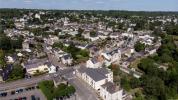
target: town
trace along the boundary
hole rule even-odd
[[[0,100],[31,100],[50,100],[160,100],[177,99],[178,95],[178,77],[178,47],[177,49],[178,41],[178,13],[170,12],[146,12],[112,11],[96,11],[50,10],[39,10],[17,9],[0,9],[0,91]]]

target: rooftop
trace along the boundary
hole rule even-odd
[[[111,82],[107,82],[101,86],[105,89],[107,90],[105,91],[107,91],[111,94],[112,94],[120,90],[119,86],[117,86],[113,83]]]
[[[89,76],[95,81],[99,81],[105,79],[106,77],[107,79],[106,74],[110,73],[108,72],[110,71],[105,68],[91,68],[81,67],[81,68],[77,70],[81,73],[85,73]]]
[[[33,59],[24,64],[25,68],[28,69],[35,68],[42,65],[47,64],[48,60],[45,58],[43,59]]]

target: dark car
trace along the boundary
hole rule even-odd
[[[14,95],[15,93],[15,91],[11,91],[11,95]]]
[[[0,93],[0,96],[3,97],[7,96],[7,92],[2,92],[4,93]]]
[[[35,87],[31,87],[31,89],[35,89]]]
[[[23,89],[18,89],[18,91],[17,89],[15,93],[19,93],[23,92]]]

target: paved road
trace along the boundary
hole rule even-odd
[[[77,95],[76,98],[76,100],[100,100],[96,98],[98,98],[98,97],[95,91],[85,83],[84,82],[77,78],[73,79],[70,79],[69,82],[71,84],[75,87]]]
[[[55,74],[58,74],[62,76],[63,75],[73,72],[75,70],[72,68],[67,68],[69,69],[60,70],[56,73],[52,74],[46,74],[41,76],[35,77],[30,78],[32,79],[24,79],[11,82],[3,83],[0,84],[0,91],[3,90],[7,90],[16,88],[23,87],[34,84],[36,84],[41,81],[44,80],[52,80]]]
[[[44,75],[42,76],[34,77],[30,79],[24,79],[11,82],[4,83],[0,84],[0,91],[3,90],[8,90],[17,88],[22,87],[24,87],[30,85],[35,84],[43,80],[49,80],[52,78],[48,75]]]
[[[76,100],[99,100],[97,99],[98,97],[95,90],[86,83],[80,79],[73,73],[67,73],[69,74],[65,74],[63,77],[66,79],[67,79],[68,82],[75,87],[76,91]]]

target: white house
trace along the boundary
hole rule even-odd
[[[122,36],[125,37],[133,38],[135,36],[131,33],[122,33]]]
[[[91,68],[81,67],[75,71],[77,72],[76,73],[77,77],[81,78],[83,80],[94,89],[96,90],[99,95],[100,95],[103,100],[122,100],[123,92],[123,90],[119,87],[115,85],[114,86],[113,79],[113,72],[108,69],[104,68]]]
[[[23,64],[22,64],[25,69],[26,69],[27,73],[31,74],[32,75],[33,75],[38,72],[48,72],[49,70],[48,71],[48,66],[47,61],[48,63],[47,59],[31,59],[33,60],[29,60],[27,63]]]
[[[114,39],[119,38],[120,34],[119,32],[114,32],[109,35],[110,37],[110,38]]]
[[[123,93],[123,89],[121,89],[118,85],[117,87],[114,83],[110,82],[106,82],[108,83],[103,84],[100,89],[100,96],[101,96],[103,100],[122,100]]]
[[[54,55],[58,60],[63,56],[65,55],[63,54],[67,54],[65,52],[57,48],[54,48],[53,51]]]
[[[57,69],[56,66],[55,66],[51,64],[48,65],[48,70],[49,72],[47,73],[56,73]]]
[[[48,45],[53,45],[54,43],[59,41],[59,38],[58,37],[53,35],[49,35],[49,37],[45,39],[44,38],[45,43],[50,44]]]
[[[105,59],[105,63],[107,66],[114,62],[119,61],[121,58],[121,53],[120,49],[117,48],[117,49],[112,50],[108,52],[101,53],[101,54],[104,58]]]
[[[76,75],[80,78],[82,79],[87,83],[99,93],[100,91],[101,85],[102,85],[109,81],[113,81],[113,75],[112,71],[109,70],[105,68],[90,68],[82,67],[76,70]]]
[[[78,34],[78,31],[72,31],[67,34],[74,36]]]
[[[40,14],[35,14],[35,18],[36,18],[40,19],[40,17],[41,19]]]
[[[15,59],[13,57],[9,56],[6,57],[6,62],[9,63],[14,63],[15,61]]]
[[[69,54],[65,54],[65,55],[61,57],[61,60],[63,64],[70,65],[73,63],[73,59],[71,55]]]
[[[102,66],[102,62],[99,61],[98,58],[94,57],[95,58],[89,59],[86,63],[86,67],[91,68],[98,68]]]
[[[28,40],[25,40],[22,44],[23,51],[24,50],[29,49],[29,44]]]

